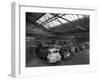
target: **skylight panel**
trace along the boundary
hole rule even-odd
[[[41,24],[41,21],[37,20],[36,22],[40,24]]]
[[[58,25],[61,25],[68,22],[67,20],[72,21],[82,17],[81,18],[84,17],[83,15],[75,15],[75,14],[72,15],[72,14],[69,14],[69,15],[60,14],[60,16],[62,16],[62,18],[59,18],[59,17],[58,18],[56,17],[57,18],[53,17],[53,15],[51,15],[52,14],[46,13],[44,16],[41,17],[39,20],[37,20],[36,22],[44,26],[45,28],[50,28],[50,27],[58,26]],[[64,20],[63,18],[65,18]],[[65,20],[65,19],[67,19]],[[51,18],[51,19],[50,19]]]
[[[77,15],[73,15],[74,18],[77,19],[78,19]]]
[[[67,15],[66,15],[62,17],[70,21],[73,21],[73,19]]]
[[[42,16],[39,20],[42,22],[44,22],[46,20],[44,16]]]
[[[44,27],[48,29],[50,27],[47,25],[43,25]]]
[[[50,27],[54,27],[54,25],[52,22],[46,24],[49,24]]]
[[[78,18],[83,18],[83,16],[81,15],[77,15],[80,17]]]
[[[51,16],[53,15],[46,13],[48,14],[46,14],[43,16],[38,20],[36,22],[40,24],[43,22],[44,22],[54,16]]]
[[[59,21],[61,21],[61,23],[65,23],[69,21],[63,20],[65,19],[58,18]]]
[[[59,23],[57,19],[51,22],[55,25],[54,26],[60,25],[60,21]]]
[[[52,15],[47,13],[46,16],[50,17],[48,18],[54,17]]]
[[[75,20],[76,19],[72,16],[74,15],[68,15],[73,19],[71,20]]]
[[[46,15],[44,15],[46,21],[47,20],[50,18]]]

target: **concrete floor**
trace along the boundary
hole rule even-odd
[[[44,60],[38,58],[34,58],[29,62],[26,64],[26,67],[35,67],[39,66],[37,67],[42,66],[52,66],[65,65],[78,65],[85,64],[89,64],[89,50],[85,50],[83,51],[79,51],[81,52],[77,53],[69,59],[67,60],[61,60],[59,63],[55,64],[50,64],[48,63]]]

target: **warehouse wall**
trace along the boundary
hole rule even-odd
[[[45,30],[42,26],[40,26],[36,25],[31,22],[28,22],[27,20],[26,25],[26,62],[30,61],[33,57],[34,58],[35,53],[34,53],[36,45],[34,44],[39,44],[39,42],[35,43],[36,41],[34,40],[40,40],[42,43],[44,40],[44,35],[51,35],[51,33],[46,31]],[[34,43],[34,41],[35,41],[35,42]]]

